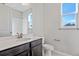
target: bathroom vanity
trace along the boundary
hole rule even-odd
[[[15,39],[15,40],[12,39],[13,40],[9,39],[9,40],[7,39],[5,42],[3,41],[0,42],[0,56],[42,56],[42,38],[24,38],[24,39]],[[8,41],[7,41],[8,40]]]

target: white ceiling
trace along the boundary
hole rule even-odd
[[[29,3],[21,4],[23,3],[7,3],[4,5],[8,5],[7,6],[17,10],[23,12],[32,7],[31,6]]]

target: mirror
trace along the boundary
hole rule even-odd
[[[28,15],[31,11],[31,8],[29,7],[25,8],[27,7],[20,4],[22,3],[10,3],[4,4],[0,3],[0,37],[10,36],[15,35],[16,35],[17,32],[20,33],[26,34],[28,31],[28,26],[29,28],[28,23]],[[28,13],[27,11],[28,8]],[[22,10],[22,8],[23,8],[23,9]]]

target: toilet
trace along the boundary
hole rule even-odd
[[[43,44],[43,56],[51,56],[52,54],[53,51],[54,53],[54,46],[53,46],[49,44]]]

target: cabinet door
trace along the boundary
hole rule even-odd
[[[32,48],[32,56],[42,56],[42,44],[39,44],[39,45]]]

